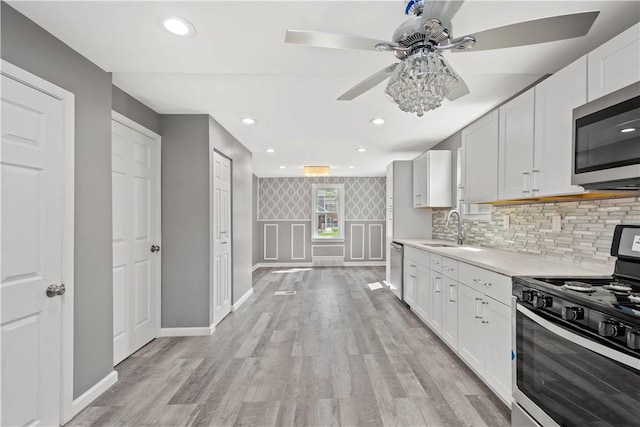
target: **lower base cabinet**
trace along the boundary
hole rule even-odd
[[[443,282],[443,313],[442,336],[445,341],[453,350],[458,351],[458,285],[456,281],[448,277],[444,277]]]
[[[458,322],[459,333],[458,340],[458,351],[463,360],[476,371],[505,402],[511,402],[511,385],[512,381],[511,370],[511,311],[510,307],[460,283],[458,293],[459,299]]]

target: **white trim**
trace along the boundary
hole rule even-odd
[[[310,219],[258,219],[258,222],[312,222],[312,220]]]
[[[294,260],[305,260],[306,258],[306,224],[291,224],[291,259]],[[293,237],[294,233],[293,234],[294,227],[302,227],[303,232],[302,235],[302,257],[295,257],[294,254],[294,241]]]
[[[385,262],[373,261],[363,261],[361,262],[344,262],[343,266],[348,267],[353,267],[372,266],[386,266]]]
[[[194,336],[208,336],[212,335],[215,330],[215,325],[212,324],[208,327],[196,327],[162,328],[160,330],[160,337],[171,337]]]
[[[365,260],[365,241],[366,235],[365,237],[366,228],[364,224],[350,224],[350,260]],[[354,240],[353,235],[354,235],[353,231],[354,227],[362,227],[362,241],[361,243],[362,247],[361,251],[362,255],[361,257],[355,258],[353,255]]]
[[[382,219],[345,219],[345,222],[383,222],[387,220],[384,218]]]
[[[384,234],[383,236],[384,229],[383,224],[369,224],[369,259],[372,260],[380,260],[380,261],[384,260]],[[371,255],[372,231],[371,233],[372,227],[380,227],[380,237],[381,235],[380,242],[380,257],[372,257]]]
[[[84,409],[102,394],[117,382],[118,378],[118,371],[113,370],[84,393],[72,402],[71,413],[71,418],[75,417],[78,413]]]
[[[237,311],[240,307],[249,297],[253,295],[253,288],[251,287],[237,302],[232,305],[231,310],[233,312]]]
[[[319,184],[315,183],[311,185],[312,189],[311,206],[312,222],[311,235],[312,241],[316,241],[318,239],[325,239],[332,241],[339,241],[344,242],[345,236],[345,202],[345,187],[344,183],[336,184]],[[317,222],[318,216],[316,201],[317,203],[317,193],[319,189],[334,189],[338,190],[338,206],[339,232],[338,236],[332,237],[317,236],[318,224]]]
[[[75,204],[75,95],[68,91],[10,63],[2,59],[1,64],[1,73],[20,82],[62,101],[64,112],[64,184],[62,254],[62,278],[66,288],[66,293],[62,299],[61,310],[61,390],[60,402],[61,410],[61,424],[73,419],[73,395],[74,313],[74,272],[75,254],[74,250]]]
[[[260,263],[257,263],[252,266],[252,270],[251,271],[253,272],[259,268],[260,268]]]
[[[345,258],[345,245],[313,245],[312,244],[311,249],[312,255],[311,253],[312,258],[337,257],[340,256]],[[318,248],[318,247],[322,248],[331,247],[341,247],[342,249],[342,255],[326,255],[318,256],[314,254],[314,248]]]
[[[263,227],[263,259],[266,260],[278,260],[279,258],[279,253],[278,249],[279,243],[279,225],[277,224],[264,224]],[[275,227],[276,229],[276,247],[275,245],[276,251],[276,255],[274,259],[273,257],[269,258],[267,256],[267,242],[266,235],[267,237],[266,228],[269,227]]]
[[[308,267],[314,267],[314,264],[311,262],[276,262],[270,263],[260,263],[256,264],[255,268],[287,268]]]
[[[161,199],[161,162],[162,140],[160,135],[156,133],[112,109],[112,120],[141,134],[151,139],[157,145],[154,172],[156,180],[156,204],[155,208],[157,217],[156,222],[155,233],[157,241],[155,244],[162,248],[161,217],[162,208]],[[156,254],[157,259],[156,268],[157,285],[155,307],[156,305],[156,327],[155,338],[159,337],[161,326],[161,290],[162,250]]]

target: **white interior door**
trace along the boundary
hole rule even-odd
[[[62,294],[62,286],[64,191],[64,108],[63,101],[2,75],[1,202],[2,244],[1,269],[1,345],[2,371],[1,425],[59,425],[61,420],[61,325],[62,301],[66,296]],[[45,292],[50,285],[54,285],[50,292],[51,298]]]
[[[213,263],[213,324],[217,325],[231,310],[231,248],[232,244],[231,231],[231,163],[229,159],[215,152],[213,156]]]
[[[137,131],[114,120],[112,125],[113,258],[114,364],[118,363],[156,337],[158,328],[157,303],[159,292],[159,246],[158,219],[159,205],[158,194],[159,178],[158,174],[159,144],[153,139]]]

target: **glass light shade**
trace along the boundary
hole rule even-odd
[[[416,113],[420,118],[427,111],[437,108],[441,105],[442,100],[459,84],[460,78],[440,53],[422,50],[404,59],[396,68],[392,74],[385,92],[391,98],[396,102],[402,111]]]
[[[329,166],[303,166],[303,172],[304,176],[311,177],[327,176],[329,174],[330,168]]]

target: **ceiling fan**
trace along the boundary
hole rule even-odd
[[[587,34],[600,11],[592,11],[561,15],[512,24],[454,38],[451,21],[464,2],[463,0],[409,0],[404,13],[411,17],[396,29],[390,41],[380,40],[354,35],[302,30],[287,30],[285,42],[330,48],[371,50],[392,52],[400,62],[389,65],[357,84],[339,97],[339,101],[350,101],[391,77],[385,93],[397,103],[403,111],[413,112],[421,117],[428,110],[439,107],[443,98],[452,101],[470,93],[466,83],[451,67],[442,55],[444,51],[464,52],[472,49],[476,51],[521,46],[579,37]]]

